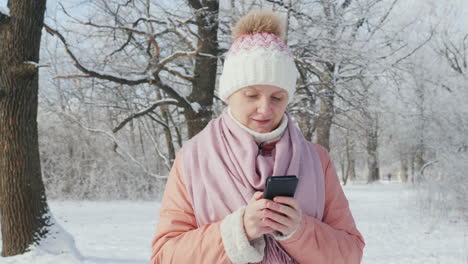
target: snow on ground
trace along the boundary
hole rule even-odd
[[[365,239],[366,245],[364,253],[363,263],[402,264],[468,264],[468,226],[462,223],[459,216],[454,216],[442,218],[429,217],[428,215],[422,215],[416,204],[417,199],[411,187],[406,187],[399,183],[388,183],[384,182],[372,184],[373,185],[358,184],[344,187],[349,201],[352,212],[358,227]]]
[[[57,221],[62,225],[65,230],[73,235],[77,247],[83,256],[83,260],[76,259],[70,254],[64,254],[56,256],[39,252],[30,252],[21,256],[4,258],[0,257],[0,264],[71,264],[82,263],[89,264],[93,263],[126,264],[149,264],[150,252],[150,243],[156,227],[157,217],[159,210],[159,204],[155,202],[124,202],[120,201],[104,202],[78,201],[51,201],[49,205]]]
[[[387,184],[383,182],[370,185],[354,184],[344,187],[358,226],[366,241],[363,263],[372,264],[411,264],[415,263],[422,264],[440,263],[447,264],[468,264],[468,228],[455,216],[436,219],[422,215],[414,206],[414,194],[411,189],[398,183]],[[156,202],[126,202],[52,201],[50,205],[57,220],[67,231],[73,235],[77,246],[84,259],[76,259],[71,254],[53,255],[37,251],[18,256],[0,259],[0,264],[77,264],[100,264],[105,263],[114,264],[138,264],[149,263],[150,245],[155,229],[159,207]]]

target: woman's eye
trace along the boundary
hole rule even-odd
[[[283,99],[281,98],[277,97],[273,97],[271,98],[275,101],[280,101]]]
[[[247,94],[247,97],[253,98],[257,97],[257,94]]]

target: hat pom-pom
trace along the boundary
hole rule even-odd
[[[273,11],[259,10],[255,10],[250,12],[246,15],[240,18],[240,19],[235,25],[232,31],[232,36],[234,41],[241,36],[246,34],[267,33],[274,34],[284,41],[285,31],[285,24],[277,13]]]

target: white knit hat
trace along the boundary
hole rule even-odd
[[[221,99],[225,101],[233,93],[242,88],[253,85],[272,85],[282,88],[287,91],[289,100],[292,98],[296,88],[296,81],[298,74],[292,54],[287,46],[281,38],[284,33],[281,30],[281,22],[279,18],[274,12],[254,11],[242,18],[236,25],[234,31],[237,35],[225,59],[223,71],[220,77],[219,90],[219,95]]]

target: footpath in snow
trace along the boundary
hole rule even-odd
[[[401,184],[383,182],[370,185],[362,184],[354,184],[344,187],[359,229],[365,237],[366,246],[362,263],[371,264],[430,264],[434,263],[449,264],[468,264],[468,227],[456,216],[433,218],[421,214],[415,205],[413,190]],[[6,258],[0,257],[0,264],[80,264],[84,263],[89,264],[148,264],[150,256],[150,245],[156,226],[159,208],[159,204],[155,202],[123,202],[53,201],[49,204],[55,216],[65,229],[74,236],[76,245],[83,257],[79,260],[70,254],[53,255],[42,252],[30,252],[24,255]]]

